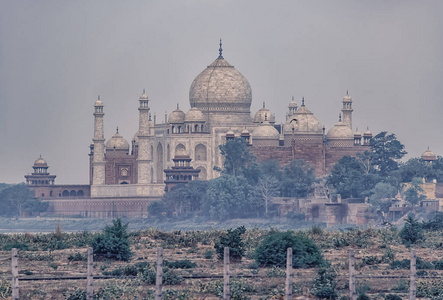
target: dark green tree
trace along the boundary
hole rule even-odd
[[[414,244],[418,242],[419,241],[424,239],[423,227],[421,223],[420,223],[410,215],[409,214],[405,220],[406,221],[404,225],[399,234],[401,239],[402,239],[403,243],[407,244]]]
[[[336,271],[329,266],[327,267],[322,267],[318,269],[317,276],[315,279],[313,287],[313,295],[320,299],[337,299],[339,295],[336,290],[337,282],[336,278],[337,276]]]
[[[382,211],[387,212],[392,203],[392,199],[394,198],[397,193],[397,188],[388,183],[382,182],[378,182],[372,190],[372,194],[369,198],[369,203],[374,207]]]
[[[282,176],[281,185],[281,192],[282,196],[289,197],[306,197],[308,193],[312,191],[312,185],[315,181],[315,177],[313,169],[301,160],[296,159],[292,161],[284,167]]]
[[[228,229],[226,234],[221,236],[219,240],[215,243],[214,247],[218,255],[218,259],[223,259],[224,255],[224,247],[229,247],[229,257],[235,261],[240,261],[245,253],[245,246],[243,240],[241,236],[246,232],[246,227],[242,226],[235,229]]]
[[[254,156],[250,152],[247,145],[245,140],[241,138],[237,138],[228,141],[223,145],[219,145],[219,149],[224,157],[223,168],[222,173],[234,176],[243,176],[249,180],[249,181],[256,182],[258,181],[259,173],[259,169]]]
[[[389,176],[390,172],[398,169],[399,165],[399,160],[407,153],[404,149],[404,145],[398,140],[395,134],[389,134],[385,131],[382,131],[371,139],[370,145],[371,149],[362,156],[363,160],[367,162],[367,169],[371,171],[375,172],[382,176]]]
[[[233,176],[225,174],[217,178],[210,180],[208,186],[203,205],[203,212],[211,218],[221,220],[239,217],[258,216],[263,210],[263,201],[258,197],[257,197],[255,188],[249,184],[248,180],[242,176]]]
[[[292,248],[293,254],[293,268],[308,268],[318,266],[323,263],[323,257],[319,248],[312,240],[302,233],[293,234],[295,233],[288,231],[284,232],[272,231],[263,240],[256,249],[255,258],[258,264],[265,266],[275,266],[284,267],[286,264],[287,248]]]
[[[118,260],[127,261],[131,258],[132,254],[130,247],[129,235],[127,231],[128,224],[122,224],[121,219],[113,220],[113,224],[104,228],[103,232],[94,239],[91,244],[94,250],[94,255],[105,257],[111,259]]]
[[[423,181],[419,178],[413,178],[410,184],[410,185],[405,192],[405,200],[412,206],[413,206],[417,205],[420,201],[425,199],[427,197],[422,193],[424,192],[421,186]]]

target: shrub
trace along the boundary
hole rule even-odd
[[[400,239],[401,237],[403,243],[407,245],[410,244],[414,244],[418,242],[420,240],[424,240],[424,235],[422,225],[415,219],[411,216],[410,215],[406,218],[406,222],[400,232]]]
[[[258,263],[263,266],[273,266],[286,267],[287,248],[292,247],[293,255],[293,267],[298,268],[307,268],[317,266],[323,263],[323,258],[319,249],[315,243],[303,234],[299,232],[296,236],[293,232],[288,231],[284,232],[279,232],[275,231],[268,234],[256,249],[255,258]]]
[[[387,294],[384,299],[387,300],[401,300],[403,299],[399,296],[394,294]]]
[[[167,285],[171,285],[180,284],[183,280],[183,278],[177,274],[178,273],[173,270],[168,268],[164,268],[163,271],[163,276],[162,280],[163,284]],[[150,267],[145,269],[142,275],[142,279],[148,284],[155,284],[156,282],[156,271],[152,269]]]
[[[214,254],[214,251],[212,250],[207,250],[203,255],[205,259],[212,259]]]
[[[370,297],[365,293],[361,293],[357,298],[357,300],[370,300]]]
[[[228,228],[226,235],[221,236],[218,242],[215,243],[214,247],[218,255],[218,259],[223,259],[224,255],[224,247],[229,247],[229,254],[230,258],[234,261],[240,261],[245,253],[245,246],[243,241],[241,237],[246,231],[245,227],[241,226],[233,230]]]
[[[78,252],[76,252],[73,256],[72,254],[68,256],[68,260],[69,262],[76,261],[87,261],[87,256],[82,254]]]
[[[172,262],[166,261],[165,259],[164,264],[164,266],[174,269],[186,269],[195,268],[197,264],[188,260],[180,260]]]
[[[95,255],[117,260],[128,261],[132,255],[130,247],[129,238],[127,231],[128,224],[123,225],[120,219],[116,219],[118,220],[113,220],[113,226],[106,226],[102,233],[96,237],[93,241],[91,246],[93,247]]]
[[[4,280],[0,279],[0,298],[8,298],[12,295],[12,291],[11,286],[9,281]]]
[[[338,294],[336,291],[336,274],[334,270],[330,268],[320,268],[318,271],[317,276],[314,283],[313,290],[313,295],[321,299],[338,299]]]

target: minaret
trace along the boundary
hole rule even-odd
[[[150,183],[149,172],[149,160],[150,160],[148,148],[149,148],[148,141],[149,143],[149,116],[148,97],[144,89],[143,92],[139,99],[140,106],[139,107],[139,137],[138,154],[137,160],[138,166],[138,184],[146,184]]]
[[[93,137],[94,151],[92,164],[93,170],[93,176],[92,185],[105,185],[105,166],[104,153],[105,149],[104,138],[104,119],[103,104],[99,96],[94,106],[95,110],[93,116],[94,114],[94,139]]]
[[[342,114],[343,116],[343,123],[349,127],[351,130],[352,128],[352,111],[353,113],[352,104],[352,99],[349,95],[347,90],[345,97],[344,95],[343,102]]]

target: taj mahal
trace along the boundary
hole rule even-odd
[[[352,109],[352,99],[347,91],[341,102],[341,112],[337,124],[328,130],[322,124],[308,108],[303,98],[299,104],[293,99],[289,102],[285,120],[277,122],[275,116],[265,105],[255,113],[251,115],[252,91],[247,78],[225,59],[220,41],[219,56],[192,81],[189,92],[190,109],[185,113],[178,106],[160,122],[150,110],[148,91],[143,90],[138,100],[139,105],[138,112],[139,123],[138,130],[129,142],[118,131],[107,140],[104,135],[106,100],[99,97],[95,102],[93,114],[94,122],[94,133],[89,155],[89,185],[55,185],[55,175],[49,174],[47,162],[40,156],[34,163],[34,172],[25,176],[27,185],[34,191],[36,197],[49,202],[54,214],[105,217],[126,216],[146,216],[149,202],[158,199],[175,184],[195,180],[209,180],[220,176],[219,168],[224,164],[218,147],[233,138],[243,138],[259,161],[271,159],[278,160],[282,166],[294,159],[302,159],[315,170],[316,177],[325,176],[339,159],[346,155],[353,156],[368,149],[372,134],[368,129],[363,133],[353,130]]]

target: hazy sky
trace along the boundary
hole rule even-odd
[[[194,78],[218,56],[219,38],[223,38],[224,58],[249,79],[253,94],[252,114],[256,112],[265,100],[279,122],[283,121],[291,96],[300,104],[303,95],[307,106],[328,129],[337,122],[343,96],[348,89],[353,99],[353,125],[363,132],[367,125],[374,134],[384,130],[395,133],[405,145],[410,157],[419,156],[429,146],[437,155],[443,155],[443,58],[443,1],[370,0],[350,1],[317,0],[297,1],[188,0],[184,1],[97,1],[40,1],[0,0],[0,155],[1,159],[0,182],[22,182],[39,154],[48,161],[50,173],[57,175],[56,183],[88,183],[88,154],[93,135],[93,105],[99,93],[105,105],[105,135],[108,140],[118,126],[122,135],[130,142],[138,126],[138,99],[144,87],[149,95],[151,110],[157,114],[157,121],[163,121],[165,112],[172,112],[178,102],[183,110],[189,110],[189,88]]]

